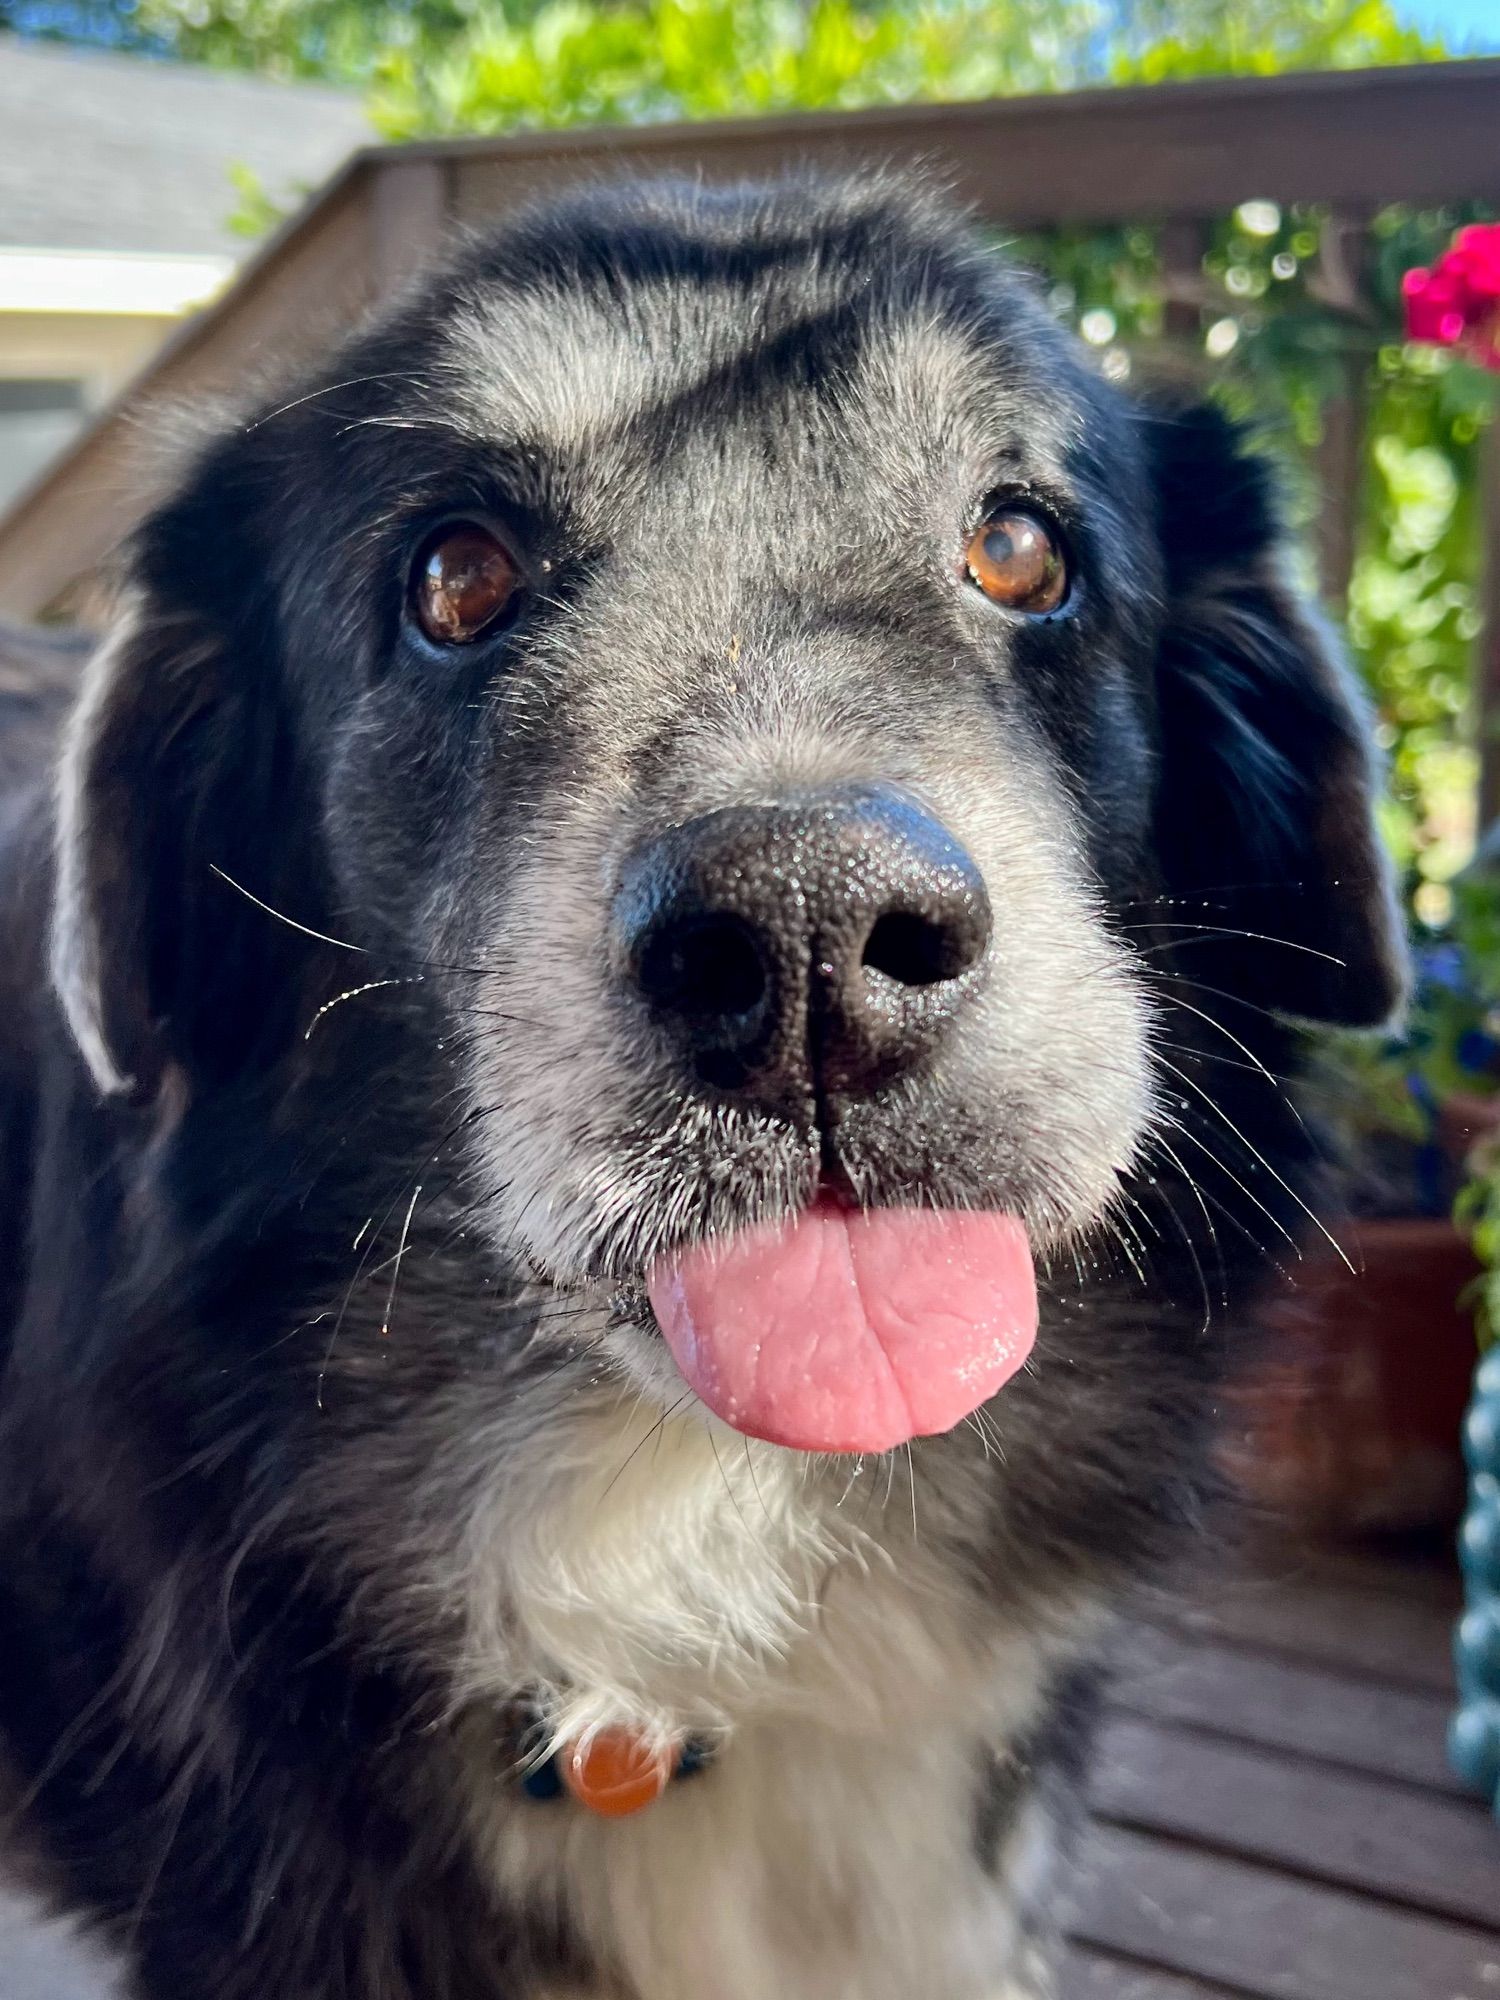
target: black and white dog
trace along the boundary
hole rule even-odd
[[[7,803],[1,1717],[15,1879],[87,1933],[109,1991],[154,2000],[1009,2000],[1044,1994],[1053,1860],[1066,1835],[1108,1606],[1192,1515],[1229,1312],[1304,1217],[1313,1149],[1285,1093],[1297,1019],[1373,1024],[1398,1000],[1401,950],[1371,825],[1367,752],[1340,675],[1286,581],[1266,471],[1209,409],[1147,406],[1111,385],[942,201],[894,183],[623,187],[545,207],[466,253],[305,379],[211,440],[133,541],[128,597],[46,773]]]

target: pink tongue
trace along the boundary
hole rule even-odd
[[[790,1224],[747,1232],[656,1265],[648,1275],[648,1293],[663,1334],[688,1384],[717,1415],[742,1432],[806,1451],[874,1452],[951,1428],[996,1392],[1023,1363],[1036,1337],[1037,1307],[1033,1267],[1023,1226],[1005,1214],[890,1209],[858,1214],[821,1201]]]

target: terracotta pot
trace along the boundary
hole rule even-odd
[[[1259,1316],[1266,1336],[1231,1398],[1224,1456],[1232,1476],[1247,1496],[1297,1532],[1327,1537],[1431,1527],[1457,1521],[1465,1492],[1459,1433],[1478,1356],[1473,1316],[1463,1294],[1480,1269],[1470,1247],[1449,1222],[1425,1217],[1344,1222],[1333,1229],[1356,1268],[1352,1274],[1330,1248],[1308,1249],[1293,1286],[1272,1297]]]
[[[1436,1137],[1445,1152],[1461,1166],[1479,1141],[1490,1139],[1500,1132],[1500,1093],[1485,1095],[1454,1091],[1444,1099],[1438,1110]]]

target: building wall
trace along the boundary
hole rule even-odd
[[[176,323],[176,316],[95,313],[77,314],[0,311],[0,509],[27,484],[99,408],[108,402],[149,358]]]

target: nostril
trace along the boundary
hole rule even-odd
[[[899,984],[910,987],[926,987],[956,978],[978,959],[980,941],[971,928],[909,912],[892,911],[878,918],[865,941],[861,963],[867,968],[883,974]]]
[[[662,926],[647,940],[639,961],[637,977],[641,993],[658,1006],[684,1016],[720,1021],[750,1014],[764,1003],[768,986],[767,968],[753,932],[742,920],[730,914],[715,914]]]
[[[926,1060],[971,994],[993,934],[991,912],[980,868],[947,829],[900,788],[850,785],[795,796],[780,804],[725,806],[665,829],[625,856],[611,904],[605,963],[633,1022],[648,1014],[658,1056],[673,1063],[685,1089],[699,1085],[799,1119],[817,1099],[871,1092]]]

